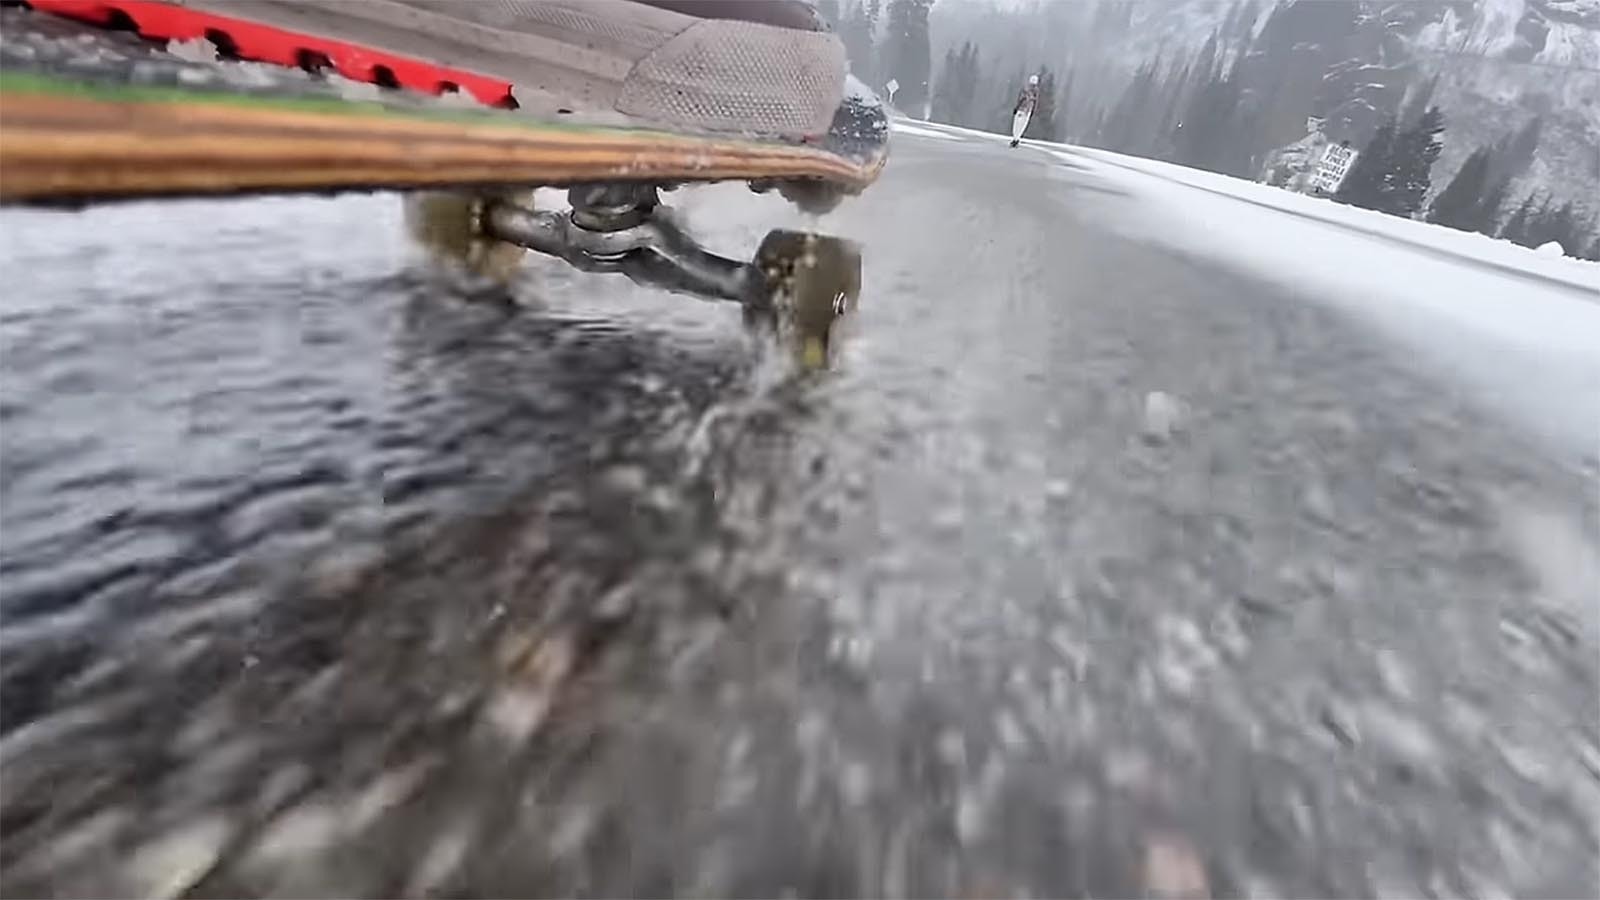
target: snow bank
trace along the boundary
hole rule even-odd
[[[894,119],[891,125],[893,131],[907,133],[934,139],[950,141],[960,141],[966,139],[961,135],[952,133],[947,130],[935,127],[930,127],[924,123],[909,119]]]
[[[891,121],[891,126],[894,130],[920,134],[928,132],[936,132],[942,137],[952,137],[966,139],[975,138],[1001,142],[1009,144],[1010,136],[996,133],[933,122],[897,118]],[[1034,144],[1032,140],[1023,143]],[[1065,147],[1066,145],[1048,145]]]
[[[1442,253],[1451,254],[1477,264],[1487,264],[1559,281],[1574,287],[1595,292],[1600,301],[1600,265],[1568,257],[1553,257],[1509,242],[1433,224],[1391,216],[1341,204],[1325,198],[1302,195],[1258,183],[1161,162],[1092,149],[1051,144],[1047,146],[1075,164],[1086,158],[1138,171],[1304,217],[1312,218]]]

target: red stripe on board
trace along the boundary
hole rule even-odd
[[[184,41],[208,38],[219,44],[226,40],[227,48],[244,59],[296,68],[309,61],[325,59],[341,76],[357,81],[404,88],[433,95],[461,89],[488,106],[516,108],[510,82],[316,35],[309,35],[152,0],[31,0],[31,6],[37,10],[104,26],[126,17],[142,37]]]

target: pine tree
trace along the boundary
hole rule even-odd
[[[1172,102],[1172,106],[1165,128],[1163,143],[1167,150],[1163,158],[1196,166],[1196,139],[1198,123],[1192,119],[1202,114],[1202,99],[1208,89],[1215,91],[1215,83],[1220,77],[1217,71],[1218,33],[1214,31],[1185,70],[1184,80]],[[1233,12],[1243,14],[1242,8],[1236,5]]]
[[[886,64],[885,81],[892,79],[899,83],[894,105],[919,115],[929,96],[929,81],[931,65],[928,26],[928,14],[934,0],[890,0],[889,4],[883,56]]]
[[[1597,233],[1588,245],[1587,249],[1580,257],[1584,259],[1595,262],[1600,262],[1600,233]],[[1595,231],[1600,232],[1600,221],[1597,221],[1594,226]]]
[[[1474,212],[1472,230],[1491,237],[1495,236],[1501,220],[1500,213],[1509,194],[1510,184],[1509,180],[1501,180],[1492,186],[1485,195]]]
[[[1396,138],[1396,123],[1390,118],[1381,125],[1367,144],[1359,153],[1335,194],[1335,199],[1341,202],[1368,209],[1380,209],[1386,195],[1393,146]]]
[[[1472,152],[1446,187],[1435,197],[1427,221],[1466,231],[1476,230],[1480,211],[1480,205],[1484,200],[1490,155],[1488,147],[1480,147]]]
[[[1161,159],[1171,160],[1174,154],[1174,128],[1181,119],[1184,105],[1189,93],[1190,68],[1187,64],[1180,66],[1175,65],[1159,91],[1164,98],[1154,134],[1153,155]]]
[[[845,46],[852,72],[865,83],[880,87],[877,76],[876,56],[874,52],[879,11],[879,0],[856,0],[841,14],[840,37]]]
[[[931,112],[931,117],[934,121],[955,124],[957,120],[953,102],[954,86],[954,79],[959,76],[959,56],[956,48],[952,47],[946,50],[943,62],[934,81]]]
[[[966,81],[959,98],[965,111],[962,115],[962,125],[977,127],[982,124],[982,112],[978,108],[978,85],[981,85],[984,74],[984,63],[978,51],[978,46],[975,42],[971,47],[971,51],[962,62],[962,69],[966,74]]]
[[[1361,4],[1342,2],[1298,2],[1274,4],[1259,32],[1238,55],[1235,71],[1244,99],[1240,117],[1231,125],[1233,151],[1226,167],[1239,174],[1254,173],[1253,160],[1304,135],[1306,116],[1317,102],[1331,68],[1345,58],[1346,41],[1357,31],[1362,11]]]
[[[1414,87],[1407,95],[1399,117],[1400,128],[1413,128],[1426,113],[1429,108],[1440,77],[1435,75],[1427,81]]]
[[[977,48],[969,41],[962,44],[960,48],[949,48],[934,87],[932,111],[934,120],[964,126],[972,115],[972,105],[979,77]]]
[[[1008,81],[1002,83],[1000,97],[989,106],[985,126],[988,130],[1002,134],[1009,134],[1012,124],[1014,106],[1026,82],[1026,72],[1019,68]]]
[[[1437,136],[1444,130],[1443,114],[1436,105],[1428,109],[1417,123],[1397,136],[1393,159],[1391,200],[1383,211],[1407,217],[1413,216],[1422,208],[1431,185],[1431,170],[1443,148]]]
[[[1513,179],[1525,173],[1532,164],[1541,140],[1543,123],[1542,117],[1536,116],[1515,132],[1497,142],[1489,174],[1490,180]]]
[[[1062,87],[1056,100],[1055,115],[1057,121],[1058,139],[1069,142],[1074,138],[1070,127],[1072,108],[1071,102],[1074,76],[1073,71],[1069,69]]]
[[[1173,131],[1172,141],[1175,159],[1184,165],[1219,172],[1229,171],[1237,154],[1238,144],[1233,129],[1238,121],[1241,92],[1240,84],[1231,72],[1216,73],[1195,91]]]
[[[1569,202],[1559,207],[1553,205],[1548,196],[1538,212],[1529,217],[1524,245],[1536,248],[1552,242],[1557,243],[1564,253],[1569,253],[1577,247],[1582,239],[1579,233],[1577,217],[1573,204]]]
[[[1571,200],[1561,208],[1558,219],[1559,233],[1555,239],[1559,241],[1565,255],[1577,256],[1587,240],[1587,230],[1581,216],[1581,212]]]
[[[1113,109],[1107,122],[1104,139],[1109,150],[1142,155],[1148,152],[1148,125],[1155,117],[1154,97],[1157,71],[1159,64],[1158,60],[1141,66]]]
[[[1097,105],[1091,111],[1087,133],[1089,137],[1088,143],[1094,146],[1104,147],[1103,137],[1105,128],[1106,112],[1105,108]]]
[[[1552,239],[1552,234],[1555,230],[1553,221],[1556,213],[1552,197],[1546,193],[1544,200],[1528,218],[1522,243],[1527,247],[1535,248]]]
[[[1509,218],[1498,234],[1498,238],[1527,246],[1529,221],[1536,215],[1535,208],[1535,196],[1531,191]]]
[[[1444,128],[1442,112],[1431,106],[1414,127],[1398,131],[1393,120],[1385,122],[1356,160],[1336,195],[1336,199],[1358,206],[1399,216],[1411,217],[1421,208],[1431,184],[1431,169],[1443,147],[1436,137]]]

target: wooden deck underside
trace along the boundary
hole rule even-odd
[[[505,116],[412,114],[370,104],[333,101],[302,102],[186,91],[84,88],[8,73],[0,79],[0,202],[39,202],[167,196],[489,185],[553,185],[618,180],[671,182],[781,178],[819,178],[851,188],[865,187],[876,177],[882,158],[866,165],[816,147],[632,129],[576,126]]]

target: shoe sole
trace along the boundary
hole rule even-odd
[[[621,117],[613,122],[805,139],[826,133],[844,89],[846,62],[837,36],[727,19],[702,19],[626,0],[502,0],[496,3],[422,0],[32,0],[34,8],[100,24],[130,28],[147,37],[168,40],[208,39],[227,55],[281,65],[331,69],[349,79],[433,94],[461,91],[488,105],[525,109],[548,116],[570,113]]]

